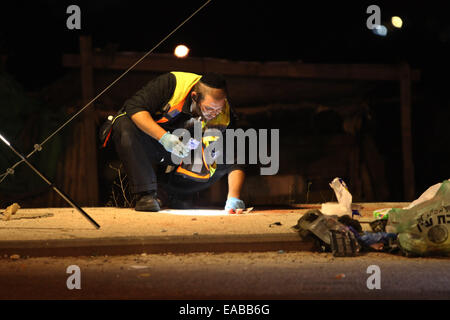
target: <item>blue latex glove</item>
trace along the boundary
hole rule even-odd
[[[225,210],[234,210],[234,211],[238,209],[245,209],[245,203],[241,200],[237,198],[233,197],[231,197],[227,199],[225,206]]]
[[[182,143],[179,139],[179,137],[168,132],[166,132],[161,138],[159,141],[167,151],[179,157],[183,158],[189,155],[190,151],[190,148]]]

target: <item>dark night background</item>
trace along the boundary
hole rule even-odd
[[[376,2],[366,1],[348,2],[334,1],[324,2],[310,1],[306,2],[278,1],[226,1],[214,0],[193,19],[178,31],[155,52],[170,53],[179,42],[189,43],[191,50],[190,56],[223,58],[236,60],[267,61],[301,60],[305,62],[342,63],[396,63],[405,59],[414,67],[434,69],[432,77],[441,77],[447,61],[450,38],[450,27],[445,2],[413,3],[406,1],[386,1]],[[92,35],[95,47],[103,47],[110,43],[117,44],[120,51],[137,51],[146,52],[205,1],[178,1],[173,3],[168,1],[96,1],[18,1],[13,4],[2,4],[1,17],[1,51],[11,55],[8,70],[28,88],[35,89],[53,80],[62,72],[58,58],[63,53],[78,52],[78,37],[80,33]],[[371,4],[377,4],[381,7],[382,22],[387,23],[392,15],[403,17],[404,27],[400,30],[392,30],[387,37],[378,37],[366,28],[367,13],[366,8]],[[82,12],[82,31],[66,29],[66,8],[71,4],[79,5]],[[447,83],[437,81],[443,88]]]
[[[158,49],[155,53],[171,53],[177,43],[186,43],[191,48],[190,56],[250,61],[302,61],[306,63],[384,63],[395,64],[405,61],[421,72],[421,81],[413,86],[412,124],[413,128],[413,153],[416,175],[416,190],[417,196],[429,186],[450,177],[447,160],[450,154],[448,150],[449,143],[448,124],[450,119],[448,91],[448,81],[450,37],[450,12],[444,2],[376,1],[269,1],[226,1],[214,0]],[[62,53],[79,53],[79,35],[92,35],[94,49],[115,46],[118,51],[131,51],[146,52],[205,1],[128,1],[110,0],[106,1],[20,1],[2,3],[0,9],[0,54],[7,54],[6,72],[16,80],[28,92],[36,92],[62,77],[67,71],[61,65]],[[377,36],[366,28],[367,6],[377,4],[381,9],[382,24],[390,25],[390,16],[397,15],[403,19],[403,28],[394,30],[391,26],[386,37]],[[386,117],[382,127],[378,127],[378,147],[384,156],[389,157],[389,147],[383,145],[399,127],[398,115],[393,112],[391,121],[389,112],[380,116]],[[78,31],[66,29],[66,8],[72,4],[80,5],[82,29]],[[401,194],[394,193],[389,200],[401,200]],[[397,177],[391,179],[402,181],[400,172]],[[0,105],[3,110],[11,107],[7,105]]]

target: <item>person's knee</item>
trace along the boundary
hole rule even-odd
[[[123,148],[128,149],[132,149],[136,144],[136,140],[137,142],[136,136],[131,133],[132,132],[125,131],[121,133],[120,138],[120,146]]]
[[[235,164],[218,164],[217,167],[216,172],[221,176],[228,174],[235,170],[240,170],[245,171],[245,167],[241,165]]]
[[[128,149],[133,147],[136,143],[138,139],[136,129],[133,124],[129,121],[123,121],[123,120],[116,123],[113,128],[113,138],[116,144],[122,148]]]

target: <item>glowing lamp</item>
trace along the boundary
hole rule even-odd
[[[403,22],[401,18],[397,16],[393,16],[391,19],[391,22],[393,26],[397,28],[401,28],[403,24]]]
[[[183,58],[187,56],[189,52],[189,48],[187,46],[183,45],[179,45],[175,48],[174,53],[174,55],[179,58]]]

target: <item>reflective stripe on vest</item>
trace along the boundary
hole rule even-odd
[[[195,84],[200,80],[201,76],[193,73],[179,72],[170,72],[175,76],[176,80],[176,84],[174,92],[171,98],[168,103],[170,109],[160,119],[155,122],[160,123],[165,123],[169,121],[180,113],[183,107],[185,101],[189,93]]]
[[[200,181],[204,181],[208,180],[214,173],[215,169],[215,167],[211,175],[211,170],[206,161],[204,151],[203,144],[202,147],[202,158],[204,167],[202,168],[201,172],[197,173],[192,171],[188,169],[183,168],[183,163],[182,161],[176,170],[177,174],[185,175],[189,177],[194,180]],[[191,165],[188,166],[192,166],[192,163]]]

